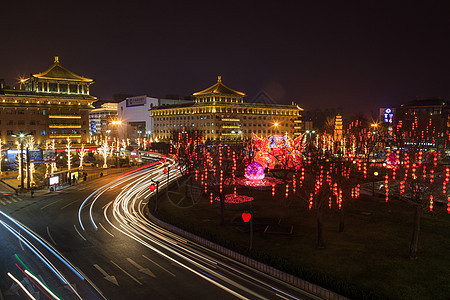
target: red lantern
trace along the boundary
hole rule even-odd
[[[243,213],[242,214],[242,218],[245,223],[248,223],[250,220],[252,216],[251,213],[245,212]]]
[[[167,174],[168,170],[167,168],[164,168],[163,172],[165,173],[163,174]]]
[[[156,185],[155,184],[151,184],[150,187],[149,187],[152,192],[156,190]]]

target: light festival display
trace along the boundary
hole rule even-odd
[[[248,180],[259,180],[264,179],[265,175],[264,173],[264,169],[260,163],[256,162],[253,162],[249,164],[246,169],[245,176]]]

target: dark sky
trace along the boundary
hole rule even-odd
[[[248,101],[261,90],[265,90],[280,103],[296,102],[306,109],[343,107],[345,114],[375,111],[378,106],[392,105],[419,97],[437,96],[450,97],[450,11],[445,5],[446,1],[439,2],[425,1],[421,4],[374,1],[205,1],[155,1],[115,1],[51,1],[8,1],[16,4],[2,3],[0,9],[0,78],[5,78],[11,85],[19,75],[42,72],[52,64],[54,55],[59,55],[62,65],[78,74],[97,79],[90,92],[102,100],[112,99],[115,93],[145,94],[158,97],[168,94],[188,95],[214,84],[220,74],[227,86],[248,93]]]

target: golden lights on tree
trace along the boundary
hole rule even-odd
[[[78,154],[80,162],[79,167],[81,171],[83,168],[83,161],[86,154],[86,151],[84,147],[84,143],[83,143],[80,150]]]

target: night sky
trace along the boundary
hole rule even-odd
[[[361,112],[368,114],[381,106],[389,106],[420,97],[440,96],[450,98],[450,13],[444,2],[423,1],[422,5],[372,1],[259,1],[211,1],[205,2],[183,1],[122,1],[120,5],[113,1],[62,1],[58,2],[40,1],[8,1],[16,4],[1,3],[0,12],[1,35],[0,58],[0,76],[12,86],[18,77],[44,71],[53,63],[53,56],[59,55],[61,64],[77,74],[96,79],[90,93],[102,100],[112,100],[115,93],[145,94],[159,98],[169,94],[188,95],[214,84],[219,74],[227,86],[248,93],[247,100],[251,100],[259,91],[264,90],[278,102],[287,104],[293,101],[306,109],[343,107],[345,115]]]

